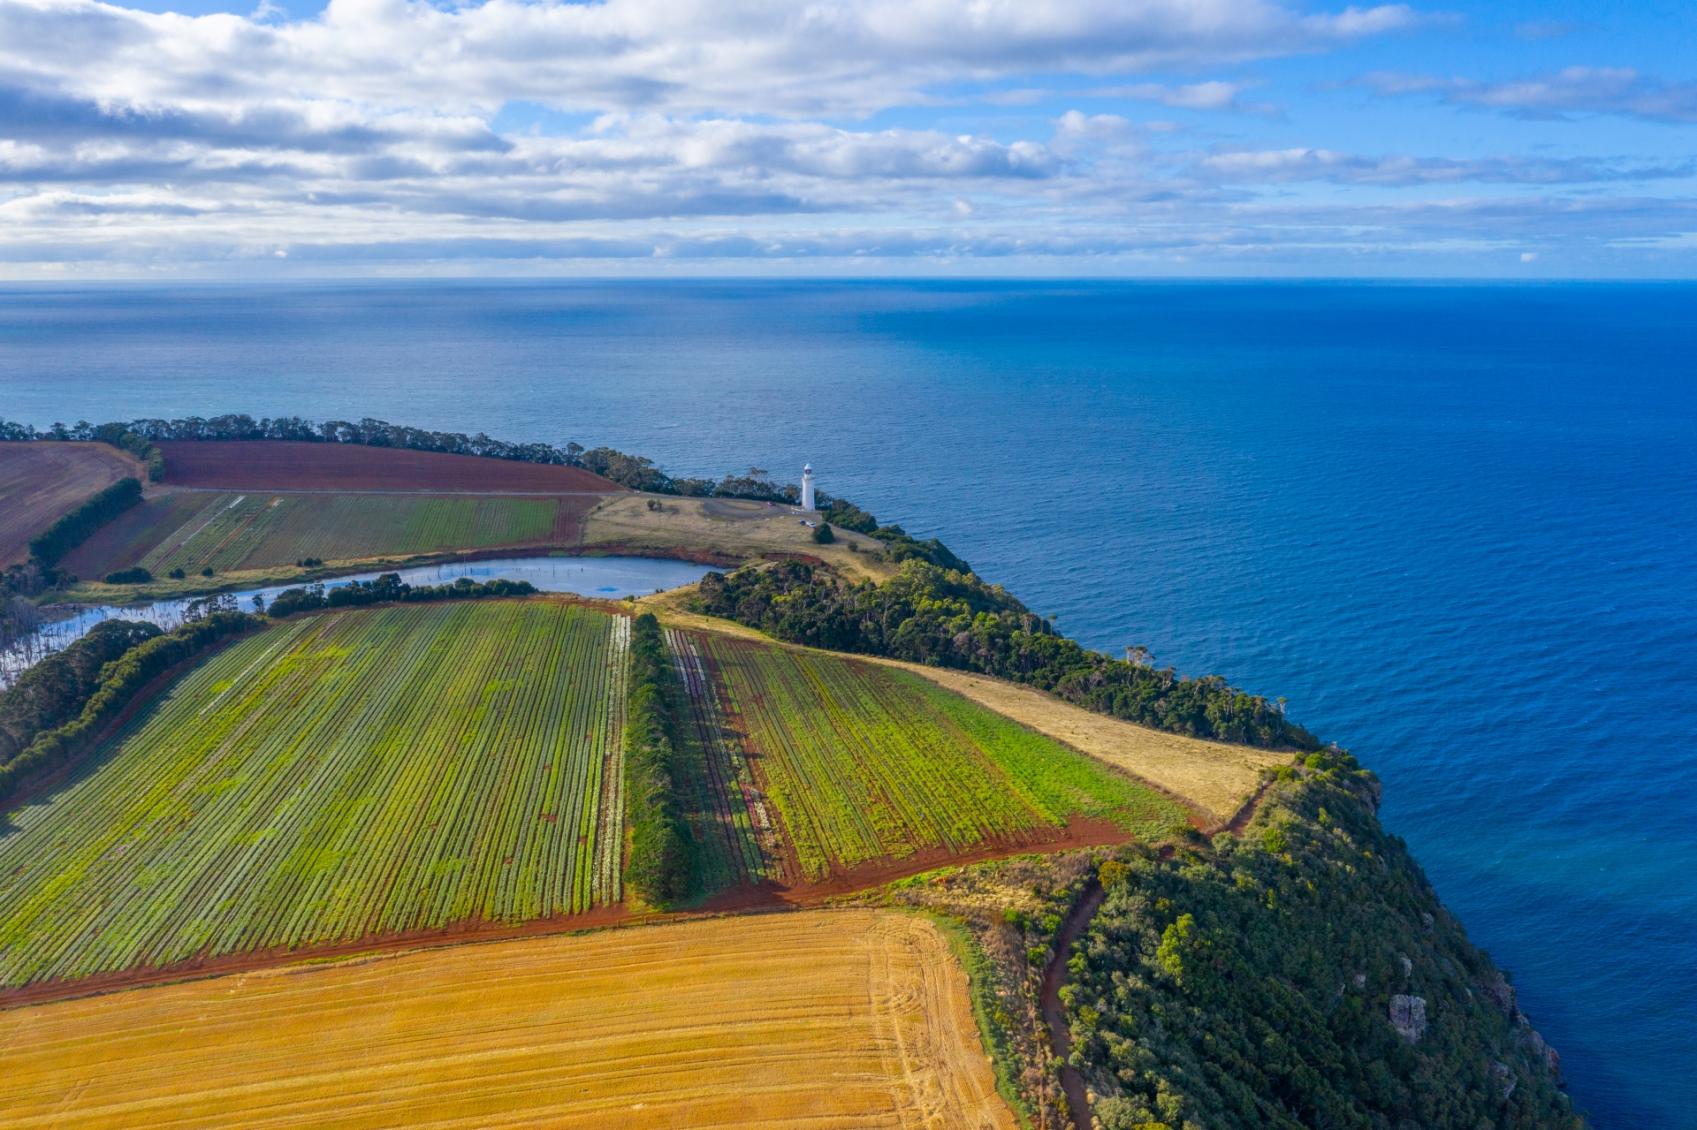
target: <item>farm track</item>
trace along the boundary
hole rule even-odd
[[[726,723],[712,690],[712,679],[698,642],[685,634],[669,630],[667,640],[690,713],[685,737],[688,780],[684,782],[687,816],[702,862],[696,888],[707,893],[734,886],[783,879],[786,875],[781,842],[741,747],[739,735]]]
[[[1054,952],[1045,968],[1040,991],[1041,1010],[1057,1062],[1070,1117],[1075,1130],[1091,1130],[1093,1123],[1086,1084],[1081,1073],[1068,1062],[1072,1040],[1060,992],[1067,980],[1069,958],[1074,945],[1088,927],[1105,899],[1106,893],[1097,881],[1092,879],[1066,917],[1054,943]]]

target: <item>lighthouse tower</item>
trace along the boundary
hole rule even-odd
[[[815,488],[813,468],[809,464],[804,466],[801,484],[800,506],[802,510],[810,512],[815,511]]]

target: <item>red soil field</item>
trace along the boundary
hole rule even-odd
[[[113,448],[96,442],[0,442],[0,567],[25,560],[30,539],[47,528],[55,519],[112,483],[139,472],[133,460]]]
[[[624,492],[624,487],[580,468],[517,462],[508,460],[346,444],[269,441],[171,441],[158,444],[166,463],[165,482],[170,486],[242,490],[392,491],[430,493],[546,494]]]

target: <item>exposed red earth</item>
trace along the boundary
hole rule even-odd
[[[167,441],[158,444],[166,462],[165,482],[174,487],[245,490],[529,494],[622,493],[627,489],[581,468],[362,445],[276,441]]]
[[[57,518],[121,478],[139,474],[135,461],[109,445],[91,442],[0,442],[0,568],[27,558],[29,540],[49,527]]]

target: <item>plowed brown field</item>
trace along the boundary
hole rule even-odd
[[[0,442],[0,568],[28,557],[28,542],[60,516],[94,494],[122,478],[138,473],[134,462],[110,446],[89,442]]]
[[[243,1128],[425,1126],[439,1129],[507,1127],[1013,1127],[972,1020],[965,976],[940,932],[925,919],[886,911],[850,910],[702,920],[594,934],[453,947],[342,964],[245,974],[0,1012],[8,1127],[150,1126]]]
[[[592,492],[623,493],[625,488],[580,468],[519,462],[508,460],[346,444],[267,441],[177,441],[159,443],[166,465],[166,482],[172,486],[240,490],[398,491],[436,493],[544,494]]]

